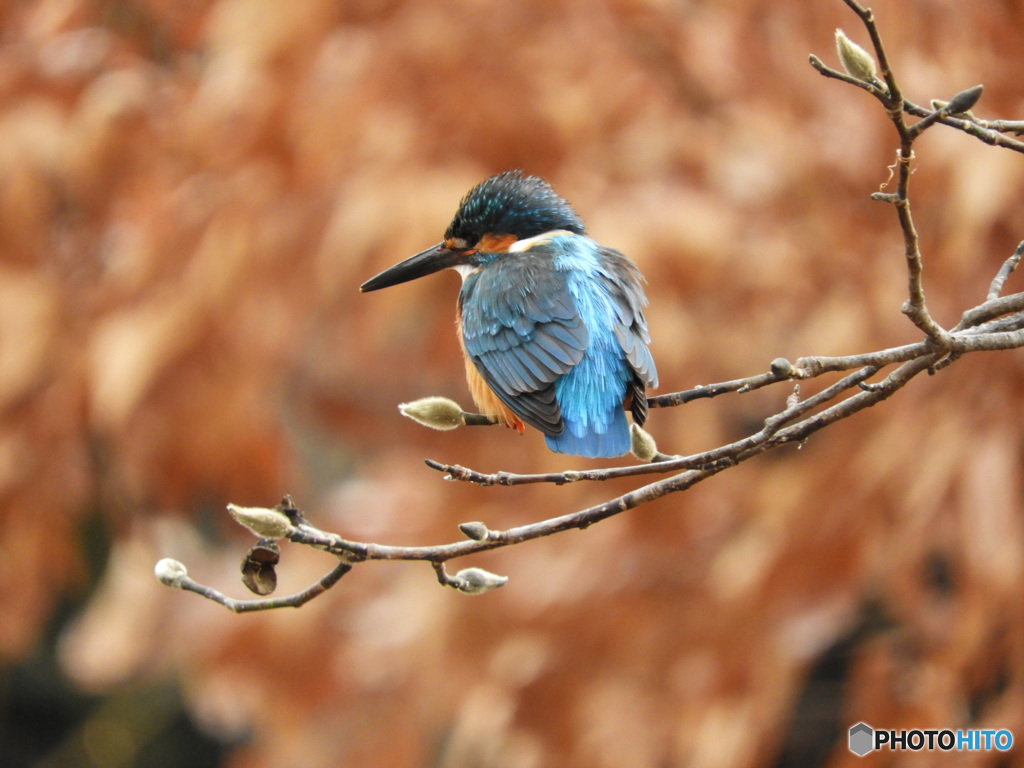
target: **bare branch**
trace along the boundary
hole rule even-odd
[[[901,310],[926,337],[914,343],[845,357],[803,356],[793,364],[781,357],[770,363],[768,372],[648,398],[649,408],[677,407],[701,399],[749,392],[783,382],[794,382],[778,411],[764,420],[762,428],[738,441],[687,456],[665,456],[652,443],[636,452],[653,460],[631,466],[541,474],[485,473],[459,465],[426,460],[429,467],[443,473],[446,479],[486,486],[505,486],[545,483],[557,485],[659,474],[668,475],[601,504],[502,531],[492,529],[482,522],[466,522],[459,526],[466,539],[433,546],[395,546],[352,541],[310,525],[288,497],[272,510],[231,507],[237,520],[270,545],[277,563],[277,538],[328,552],[340,560],[333,570],[307,589],[288,597],[238,601],[191,579],[182,563],[166,559],[157,564],[156,574],[164,584],[202,595],[238,613],[301,605],[326,591],[357,563],[373,560],[417,560],[429,563],[440,583],[472,595],[502,586],[508,578],[477,568],[466,568],[450,576],[445,565],[450,560],[588,526],[673,493],[682,492],[728,468],[785,445],[801,444],[820,430],[889,398],[922,372],[937,373],[972,352],[1024,348],[1024,293],[1001,296],[1005,283],[1024,257],[1024,241],[993,278],[984,302],[964,312],[958,324],[947,331],[932,318],[925,297],[922,253],[909,202],[914,140],[938,124],[962,131],[991,145],[1024,152],[1024,143],[1004,134],[1024,132],[1024,121],[981,121],[969,113],[982,94],[981,85],[963,90],[947,102],[935,101],[929,109],[904,99],[871,10],[852,0],[842,0],[864,23],[879,67],[869,53],[837,31],[837,45],[846,73],[829,67],[813,54],[809,60],[818,73],[865,90],[881,102],[900,139],[892,171],[893,187],[870,196],[895,207],[903,241],[907,275],[907,299]],[[464,412],[458,404],[441,398],[428,398],[401,406],[404,414],[438,430],[495,423],[494,418]],[[804,398],[804,383],[832,373],[846,374]],[[891,369],[882,379],[874,380],[884,369]],[[921,119],[911,126],[907,115]]]
[[[1004,133],[1013,133],[1017,135],[1024,133],[1024,121],[994,120],[995,121],[982,120],[975,118],[974,122],[984,129]]]
[[[814,54],[810,54],[808,58],[810,64],[823,76],[835,79],[862,89],[883,101],[886,92],[875,84],[852,76],[840,71],[827,66],[819,57]]]
[[[969,328],[974,328],[980,331],[982,324],[1000,317],[1024,310],[1024,292],[998,298],[991,298],[982,304],[964,313],[961,320],[953,330],[957,331]]]
[[[333,570],[310,588],[289,597],[239,601],[192,580],[182,569],[160,579],[166,584],[202,595],[238,613],[298,606],[323,593],[356,563],[371,560],[421,560],[430,562],[441,583],[472,595],[503,585],[507,579],[478,569],[466,569],[450,577],[443,566],[448,560],[516,544],[571,529],[580,529],[672,493],[683,491],[728,468],[783,445],[801,443],[820,430],[888,398],[923,371],[934,371],[942,359],[954,360],[966,352],[1024,347],[1024,331],[981,333],[971,327],[951,336],[950,356],[946,349],[937,351],[931,341],[845,358],[800,358],[794,370],[816,376],[858,362],[870,362],[807,399],[787,398],[786,408],[765,420],[762,430],[739,441],[698,454],[660,462],[611,469],[528,475],[500,472],[488,475],[459,466],[427,461],[429,467],[445,472],[450,478],[486,486],[595,481],[657,473],[681,472],[590,508],[503,531],[492,530],[482,523],[465,523],[460,527],[468,540],[433,546],[393,546],[351,541],[309,525],[288,498],[280,506],[294,523],[285,534],[290,541],[331,553],[341,560]],[[882,366],[903,363],[880,382],[866,383]],[[980,305],[991,313],[996,302],[1016,305],[1024,301],[1024,295],[1020,294]],[[829,406],[836,398],[854,388],[861,390]],[[723,391],[740,392],[742,388],[727,382]]]
[[[664,408],[678,406],[698,399],[715,397],[723,394],[750,392],[768,385],[793,378],[794,374],[788,361],[781,358],[772,363],[772,369],[767,373],[710,385],[699,385],[692,389],[680,392],[669,393],[648,398],[648,408]]]
[[[346,562],[339,562],[332,570],[314,584],[299,593],[283,597],[247,600],[239,600],[232,598],[213,588],[199,583],[186,575],[175,584],[169,585],[198,594],[223,606],[236,613],[243,613],[288,607],[297,608],[320,595],[333,586],[351,569],[352,565]]]
[[[883,43],[871,9],[862,6],[854,0],[843,0],[858,16],[867,30],[878,60],[879,73],[887,88],[887,93],[884,98],[891,119],[896,119],[895,113],[902,111],[902,97],[900,88],[891,69]]]
[[[996,124],[1020,125],[1020,122],[998,121],[978,121],[952,115],[942,115],[937,119],[940,124],[959,130],[989,145],[1024,153],[1024,142],[1005,135],[995,128]],[[926,117],[932,114],[933,110],[904,99],[904,112],[917,117]]]
[[[991,284],[987,297],[989,301],[997,299],[1002,292],[1003,287],[1006,281],[1019,264],[1024,253],[1024,240],[1018,246],[1014,253],[1006,260],[994,279]]]

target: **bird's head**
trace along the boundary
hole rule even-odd
[[[409,281],[451,267],[476,267],[494,254],[506,252],[515,241],[532,237],[554,230],[565,230],[578,234],[585,233],[584,224],[568,203],[553,190],[547,182],[536,176],[523,175],[521,171],[511,170],[488,178],[466,194],[445,233],[443,241],[391,267],[364,283],[360,288],[364,293]]]

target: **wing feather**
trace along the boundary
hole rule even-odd
[[[557,436],[564,429],[561,412],[555,397],[554,382],[580,361],[589,342],[589,334],[577,312],[564,273],[550,268],[551,256],[535,247],[529,253],[506,253],[484,269],[467,276],[460,294],[462,333],[467,354],[491,389],[520,419],[548,435]]]
[[[643,309],[648,303],[643,289],[644,279],[638,267],[620,252],[610,248],[601,247],[603,270],[601,276],[615,307],[616,319],[613,330],[619,344],[640,381],[640,385],[654,388],[658,386],[657,370],[648,346],[651,340]]]
[[[568,271],[553,266],[558,250],[540,243],[523,252],[508,252],[466,277],[460,296],[462,331],[467,355],[489,387],[520,419],[550,436],[559,436],[565,427],[555,394],[555,381],[579,363],[590,342],[590,335],[579,314],[569,283]],[[639,268],[617,250],[600,247],[598,275],[610,300],[613,333],[633,373],[624,393],[635,421],[641,425],[647,416],[646,387],[657,387],[657,369],[648,347],[650,336],[643,310],[647,302]]]

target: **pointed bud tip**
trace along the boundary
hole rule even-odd
[[[964,113],[971,109],[979,100],[983,92],[983,85],[980,84],[964,90],[956,94],[944,108],[950,114],[957,114]]]
[[[434,429],[444,431],[453,430],[465,424],[463,408],[453,400],[437,396],[432,396],[401,404],[398,407],[401,414],[424,426]]]
[[[287,516],[278,510],[274,509],[241,507],[233,504],[228,504],[227,509],[236,521],[260,538],[273,539],[285,538],[293,528],[291,522]]]
[[[875,62],[872,56],[863,48],[848,38],[842,29],[837,29],[835,33],[836,48],[840,62],[847,74],[858,80],[873,84],[878,82]]]
[[[486,525],[481,522],[474,521],[472,522],[466,522],[459,525],[460,531],[470,539],[477,541],[483,541],[487,539],[489,534],[489,530]]]

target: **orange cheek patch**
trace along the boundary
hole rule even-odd
[[[517,239],[514,235],[501,235],[485,234],[476,246],[476,250],[488,253],[502,253],[507,252],[509,248]]]

